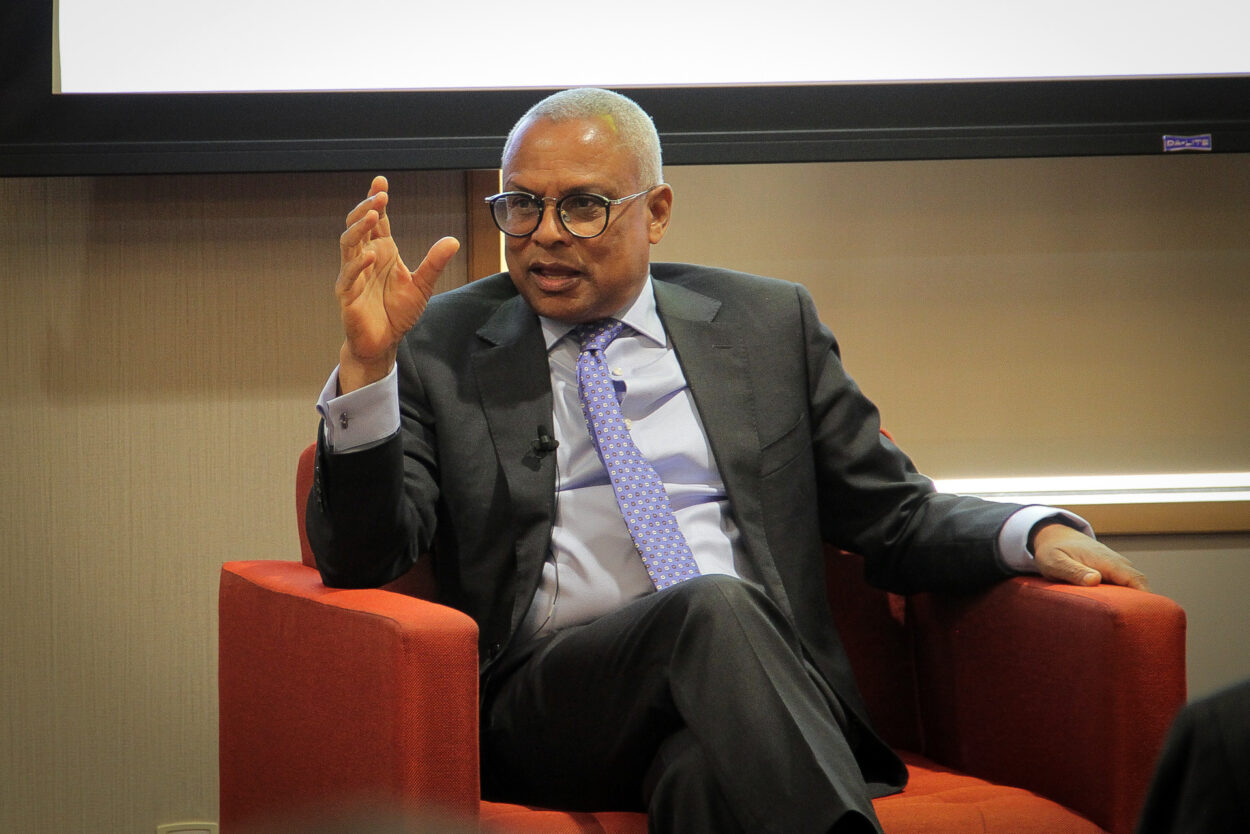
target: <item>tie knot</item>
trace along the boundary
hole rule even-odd
[[[574,329],[575,336],[579,339],[582,352],[597,350],[601,351],[619,335],[624,326],[623,322],[610,318],[606,318],[580,325]]]

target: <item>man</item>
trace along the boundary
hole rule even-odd
[[[1137,825],[1136,834],[1231,834],[1245,831],[1250,809],[1250,680],[1243,680],[1186,704],[1175,717],[1160,755]]]
[[[367,198],[348,215],[337,290],[346,338],[319,407],[325,417],[307,523],[321,573],[329,585],[366,586],[387,583],[429,553],[442,600],[471,614],[481,627],[483,793],[492,798],[571,808],[646,808],[655,832],[879,831],[870,798],[901,788],[907,771],[869,725],[823,594],[822,541],[865,554],[871,580],[892,590],[972,590],[1026,569],[1082,585],[1107,580],[1144,588],[1144,576],[1077,528],[1084,523],[1046,508],[1023,508],[941,495],[880,432],[877,412],[842,370],[834,337],[819,322],[807,291],[793,284],[704,267],[650,263],[650,246],[662,240],[671,219],[674,191],[661,180],[659,140],[649,118],[630,100],[602,90],[573,90],[543,100],[516,124],[502,153],[504,192],[489,203],[505,239],[508,272],[431,299],[431,287],[459,245],[445,237],[409,272],[388,230],[386,181],[375,178]]]

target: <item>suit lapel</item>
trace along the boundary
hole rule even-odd
[[[749,560],[775,599],[787,613],[792,612],[768,545],[761,502],[760,451],[754,383],[748,350],[735,323],[716,317],[722,305],[719,301],[671,282],[656,280],[654,284],[658,311],[673,344],[706,432]]]
[[[736,479],[749,469],[759,445],[755,425],[747,353],[734,327],[715,319],[720,302],[677,285],[661,281],[654,281],[657,308],[671,339],[723,475],[728,478],[731,471]]]
[[[546,553],[554,518],[555,454],[537,454],[532,446],[542,430],[550,433],[553,407],[545,344],[538,320],[519,295],[503,303],[477,334],[486,345],[473,355],[472,363],[482,406],[498,461],[508,487],[508,494],[500,500],[508,500],[516,529],[499,533],[514,537],[517,560],[517,589],[512,616],[513,629],[520,623],[538,580]]]

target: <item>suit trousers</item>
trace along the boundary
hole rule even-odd
[[[845,729],[848,725],[838,699],[808,661],[793,626],[771,599],[755,586],[735,578],[708,575],[647,596],[594,621],[533,640],[506,653],[484,679],[482,721],[483,792],[486,798],[574,810],[647,810],[651,832],[772,832],[800,834],[806,832],[881,831]]]

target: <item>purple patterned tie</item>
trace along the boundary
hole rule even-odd
[[[574,332],[582,345],[577,366],[581,403],[594,445],[607,471],[628,530],[656,589],[661,590],[700,574],[688,545],[676,522],[667,493],[655,469],[634,444],[623,415],[603,354],[604,349],[622,331],[623,323],[612,318],[579,325]]]

